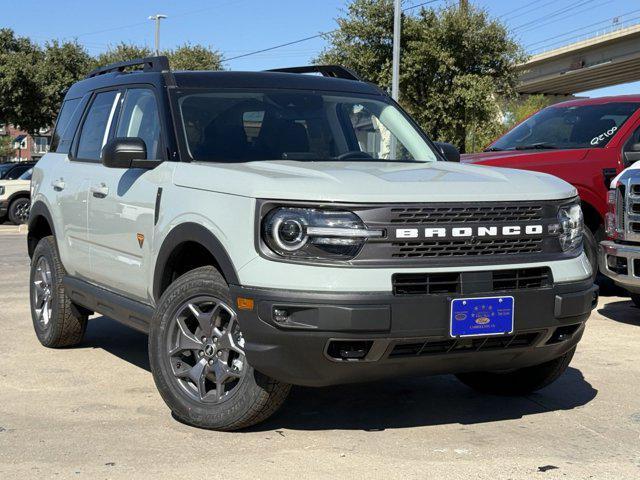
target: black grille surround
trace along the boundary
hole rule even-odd
[[[535,331],[533,332],[524,332],[511,335],[505,335],[490,337],[466,338],[456,339],[434,338],[427,338],[417,341],[413,340],[409,342],[400,342],[395,345],[389,354],[389,358],[412,357],[417,357],[431,355],[453,354],[457,353],[486,351],[505,350],[528,347],[534,345],[544,331]]]
[[[485,239],[470,238],[466,240],[432,241],[410,242],[392,242],[395,251],[391,254],[393,258],[420,258],[472,256],[501,255],[520,255],[540,253],[543,251],[543,238],[519,238]]]
[[[483,223],[520,222],[530,222],[542,220],[543,216],[543,208],[540,204],[512,205],[487,205],[481,206],[477,205],[455,206],[428,206],[422,207],[418,206],[398,208],[391,208],[391,217],[390,222],[394,224],[421,224],[448,223]]]
[[[511,292],[534,289],[549,288],[553,286],[552,270],[548,267],[527,268],[487,271],[419,273],[401,273],[392,275],[393,294],[397,296],[413,295],[462,294],[472,294],[502,292]]]
[[[582,248],[567,252],[562,252],[557,231],[550,231],[549,225],[557,225],[559,207],[578,202],[577,198],[520,202],[466,202],[391,204],[363,204],[261,200],[257,204],[256,247],[261,256],[275,261],[339,267],[378,268],[384,267],[395,268],[475,266],[546,262],[574,258],[581,254]],[[384,231],[383,238],[369,238],[353,260],[335,260],[282,257],[271,251],[261,239],[260,225],[270,210],[281,206],[333,210],[347,210],[355,213],[369,229]],[[417,229],[419,236],[399,237],[398,229]],[[454,229],[471,229],[471,236],[453,236]],[[525,233],[527,227],[543,228],[541,234]],[[427,229],[444,229],[445,235],[427,234]],[[507,234],[504,228],[519,228],[519,233]]]

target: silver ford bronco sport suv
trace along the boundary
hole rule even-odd
[[[445,161],[453,147],[433,144],[413,121],[388,95],[341,67],[305,67],[266,72],[171,72],[166,57],[156,57],[102,67],[69,89],[56,124],[52,148],[34,168],[28,243],[32,263],[30,286],[33,324],[40,343],[51,348],[81,343],[89,315],[100,313],[149,334],[150,364],[158,390],[177,418],[194,426],[224,430],[240,429],[268,418],[283,404],[291,385],[320,386],[450,372],[478,391],[520,395],[547,386],[566,370],[598,295],[582,245],[582,215],[575,189],[565,181],[540,173],[469,166]]]

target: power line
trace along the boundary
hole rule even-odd
[[[578,32],[584,30],[588,28],[607,23],[616,19],[616,18],[621,19],[620,18],[640,12],[640,9],[637,9],[618,15],[578,28],[538,41],[532,43],[526,46],[527,50],[534,46],[542,44],[547,44],[551,40],[564,37],[573,33]],[[592,31],[581,34],[580,36],[591,33],[595,33]],[[631,19],[627,19],[626,21],[634,20],[640,17],[636,17]],[[577,37],[575,36],[565,40],[569,40]]]
[[[588,7],[578,10],[573,10],[547,18],[547,21],[540,23],[536,22],[536,23],[525,28],[520,30],[518,33],[522,34],[539,28],[545,26],[561,21],[569,17],[571,17],[588,10],[592,8],[591,6],[586,6]],[[615,0],[607,0],[595,6],[602,6],[613,2]],[[587,4],[582,4],[580,6],[584,6]]]
[[[539,3],[545,0],[535,0],[515,9],[514,9],[503,14],[498,16],[498,18],[505,19],[506,21],[506,17],[511,17],[510,20],[513,20],[514,18],[518,18],[529,13],[533,10],[535,10],[556,2],[558,0],[553,0],[539,7],[531,9],[535,4]],[[527,9],[527,11],[514,16],[511,15],[524,9]]]
[[[534,24],[538,25],[538,22],[542,21],[546,19],[555,17],[582,6],[586,4],[591,3],[596,0],[579,0],[557,10],[548,13],[542,16],[526,22],[517,26],[512,29],[516,31]]]
[[[301,43],[336,33],[340,29],[335,29],[331,31],[323,32],[318,34],[292,41],[266,48],[231,57],[222,59],[223,62],[228,62],[234,60],[267,52],[293,45]],[[431,0],[403,9],[404,12],[426,5],[442,1],[440,0]]]

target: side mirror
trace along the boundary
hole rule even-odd
[[[460,162],[460,153],[458,149],[453,145],[448,143],[440,142],[434,142],[436,146],[447,161],[454,162]]]
[[[627,146],[623,152],[624,162],[625,166],[629,166],[636,162],[640,160],[640,143],[634,143]]]
[[[104,145],[102,152],[102,162],[105,167],[126,169],[133,168],[140,168],[151,169],[163,162],[159,160],[146,160],[147,154],[146,145],[143,139],[138,137],[115,137]]]

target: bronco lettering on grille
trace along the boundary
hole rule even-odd
[[[535,236],[543,234],[543,225],[528,225],[524,226],[516,225],[499,226],[449,227],[428,227],[423,229],[421,238],[421,230],[417,228],[399,228],[395,230],[395,239],[401,239],[434,238],[457,238],[515,236],[527,235],[528,236]]]

